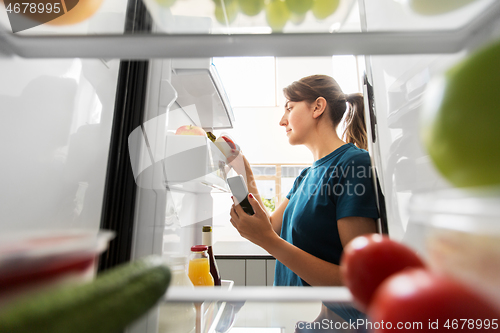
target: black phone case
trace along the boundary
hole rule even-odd
[[[243,210],[249,215],[254,215],[255,213],[252,206],[251,205],[248,199],[248,195],[244,200],[240,202],[240,204]]]

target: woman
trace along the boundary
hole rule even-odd
[[[286,198],[271,216],[267,213],[258,193],[249,163],[243,156],[232,162],[234,168],[246,176],[250,200],[255,212],[252,216],[245,214],[239,205],[233,205],[231,212],[231,222],[241,235],[266,250],[277,259],[274,285],[279,286],[342,286],[339,262],[344,246],[352,239],[359,235],[376,232],[376,221],[378,213],[372,179],[369,155],[366,150],[367,140],[364,119],[363,99],[361,94],[345,95],[333,78],[323,75],[313,75],[294,82],[283,90],[287,101],[280,125],[284,126],[290,145],[305,145],[313,154],[314,164],[302,171]],[[345,119],[346,127],[343,136],[347,142],[340,139],[337,134],[337,128],[348,109]]]

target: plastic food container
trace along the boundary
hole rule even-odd
[[[422,195],[415,195],[410,206],[410,223],[418,230],[416,240],[425,246],[425,256],[431,269],[443,274],[451,276],[465,283],[493,302],[500,311],[500,188],[489,188],[488,189],[460,190],[451,190]]]
[[[4,302],[27,292],[31,292],[46,287],[64,283],[79,283],[93,280],[97,268],[98,256],[107,249],[109,241],[114,237],[114,232],[108,231],[87,231],[75,230],[63,231],[57,231],[4,233],[0,237],[0,305]]]

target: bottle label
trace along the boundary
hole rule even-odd
[[[212,246],[212,233],[210,232],[202,232],[202,243],[203,245]]]

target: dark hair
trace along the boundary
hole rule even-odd
[[[321,97],[325,98],[327,105],[327,112],[335,130],[342,120],[346,111],[348,112],[345,119],[346,127],[343,136],[344,140],[349,143],[351,142],[360,148],[367,149],[367,134],[364,116],[364,105],[363,94],[357,93],[347,95],[343,93],[339,85],[332,77],[325,75],[312,75],[293,82],[293,83],[283,89],[286,100],[296,102],[305,101],[309,103],[315,102],[317,98]]]

